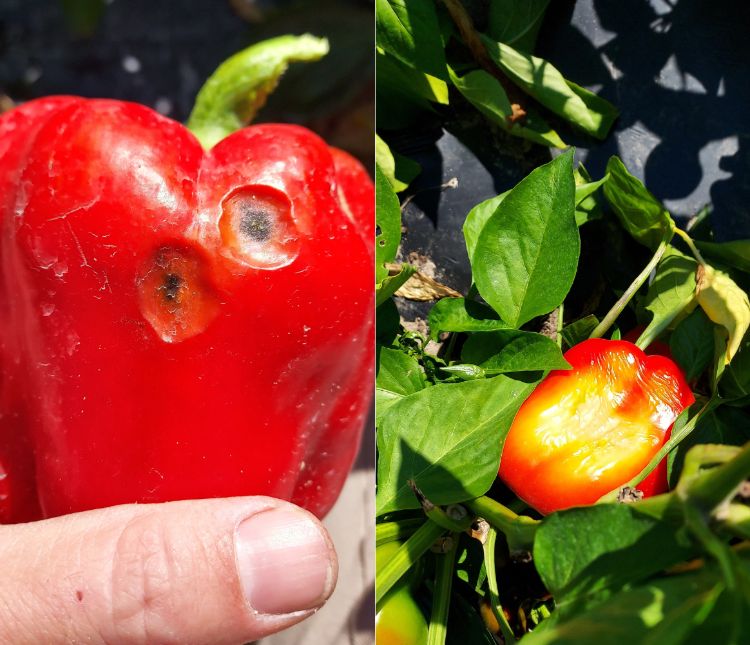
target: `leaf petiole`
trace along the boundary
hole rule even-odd
[[[426,645],[444,645],[447,633],[447,625],[454,568],[459,535],[453,534],[451,547],[446,553],[437,556],[435,584],[430,621]]]
[[[617,318],[633,297],[646,281],[651,273],[656,267],[664,254],[673,236],[673,231],[669,230],[664,237],[658,246],[654,254],[648,263],[593,331],[588,338],[599,338],[603,336],[614,323]],[[641,338],[636,344],[642,349],[646,348],[641,345]]]

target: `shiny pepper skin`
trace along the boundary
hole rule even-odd
[[[626,483],[641,471],[669,438],[673,423],[680,413],[694,402],[694,398],[678,366],[667,357],[656,355],[647,356],[631,342],[590,339],[570,349],[564,356],[573,369],[552,371],[536,388],[517,413],[503,447],[499,476],[523,501],[544,514],[575,506],[591,504],[607,493]],[[662,462],[638,487],[647,496],[667,491],[666,462]]]
[[[16,522],[128,502],[156,502],[186,498],[260,494],[291,500],[322,517],[335,501],[355,455],[372,394],[372,289],[373,187],[364,169],[345,153],[332,149],[307,129],[289,125],[258,125],[239,130],[205,152],[189,130],[145,107],[120,101],[54,97],[31,102],[0,116],[0,522]]]

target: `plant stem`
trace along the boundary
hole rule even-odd
[[[667,248],[673,234],[670,231],[660,243],[651,259],[643,270],[635,279],[590,335],[590,338],[600,338],[607,332],[614,322],[636,293],[646,281],[651,273],[658,264]]]
[[[505,535],[511,550],[532,550],[534,538],[539,522],[527,516],[518,515],[498,502],[486,496],[483,496],[464,503],[468,508],[483,518],[494,528]]]
[[[495,529],[490,527],[483,545],[484,556],[488,587],[490,595],[490,605],[500,627],[505,645],[510,645],[516,642],[513,632],[508,623],[499,599],[499,590],[497,579],[495,564],[495,548],[497,533]]]
[[[700,511],[709,512],[733,495],[742,482],[750,476],[750,443],[747,443],[732,459],[723,464],[704,473],[692,480],[685,482],[684,486],[678,485],[678,493],[685,498],[689,498],[690,502],[696,506]]]
[[[451,536],[453,541],[451,548],[447,553],[437,556],[437,561],[435,583],[430,621],[426,645],[444,645],[447,632],[447,625],[456,553],[459,539],[459,535],[455,534]]]
[[[562,346],[562,335],[564,312],[564,303],[561,303],[558,309],[557,318],[556,341],[560,349]]]
[[[417,560],[431,547],[437,538],[444,533],[444,529],[428,519],[399,549],[394,556],[377,574],[375,588],[375,600],[378,604],[385,595]]]
[[[675,233],[684,241],[699,264],[703,265],[707,264],[694,243],[691,237],[684,231],[680,229],[676,229]]]

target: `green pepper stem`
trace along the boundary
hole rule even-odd
[[[614,323],[617,318],[633,297],[646,281],[651,273],[658,264],[666,250],[673,235],[673,231],[669,231],[665,236],[660,243],[651,259],[645,267],[626,290],[602,320],[592,332],[589,338],[599,338],[603,336]]]
[[[428,519],[420,528],[415,531],[399,549],[394,556],[381,570],[377,572],[375,588],[375,599],[377,605],[385,595],[434,543],[436,539],[445,532],[443,528]]]
[[[435,583],[430,621],[426,645],[444,645],[447,633],[447,625],[455,560],[459,538],[459,534],[451,534],[452,545],[446,553],[437,556],[437,561]]]
[[[496,530],[490,526],[483,546],[485,566],[487,574],[487,580],[490,597],[490,606],[499,624],[505,645],[511,645],[516,642],[514,634],[505,616],[499,597],[499,589],[497,579],[495,563],[495,549],[497,534]]]
[[[186,125],[207,150],[225,137],[250,123],[257,112],[264,104],[290,63],[316,61],[329,52],[328,40],[306,34],[301,36],[281,36],[258,43],[234,55],[221,64],[205,83],[198,93],[195,104]]]
[[[483,518],[494,528],[504,534],[512,551],[532,549],[535,535],[539,522],[529,517],[517,514],[498,502],[486,496],[483,496],[464,503],[472,511]]]

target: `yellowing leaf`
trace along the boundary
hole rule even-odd
[[[743,337],[750,326],[750,302],[746,293],[727,274],[703,263],[698,268],[696,276],[696,300],[711,320],[725,328],[729,334],[726,357],[726,363],[729,363],[738,350]]]

